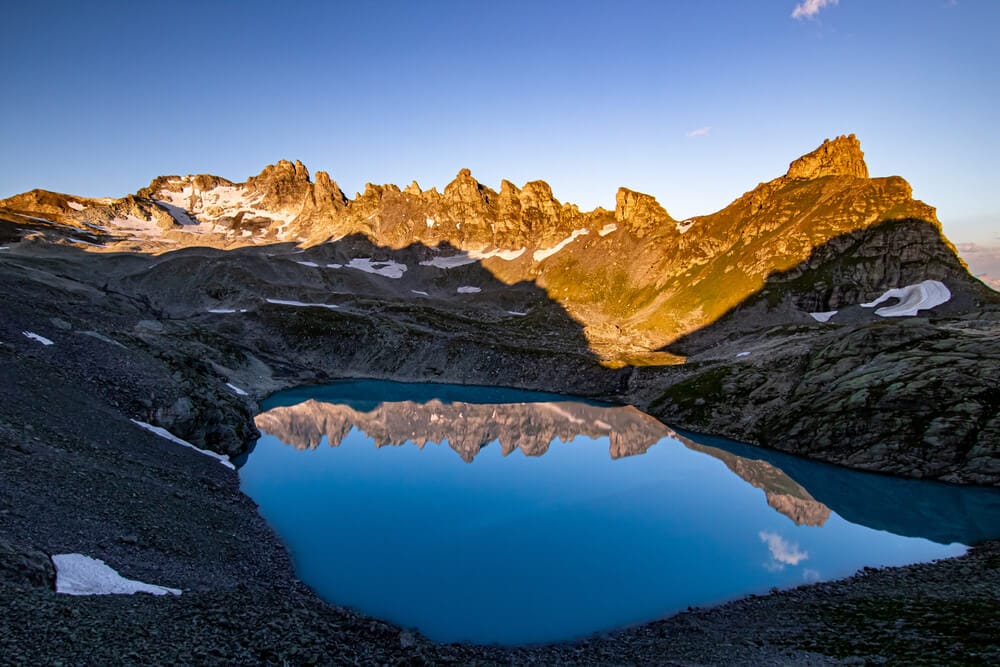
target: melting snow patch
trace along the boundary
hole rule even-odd
[[[176,443],[190,448],[205,455],[216,459],[225,466],[231,469],[235,469],[234,465],[229,461],[228,457],[217,453],[199,448],[192,444],[174,435],[165,429],[160,427],[154,426],[148,423],[133,419],[130,419],[134,424],[159,436]]]
[[[527,250],[523,247],[515,250],[505,250],[497,249],[486,251],[474,251],[460,252],[454,255],[442,257],[437,257],[419,263],[424,266],[433,266],[442,269],[449,269],[473,263],[477,261],[497,257],[504,260],[511,261],[521,256]]]
[[[533,254],[534,261],[539,262],[553,255],[561,250],[580,236],[588,234],[590,230],[584,229],[573,230],[570,236],[565,239],[552,248],[536,250]]]
[[[317,263],[310,261],[300,261],[296,260],[296,264],[297,263],[304,266],[315,268],[319,268],[319,265]]]
[[[617,225],[614,223],[609,223],[603,227],[598,232],[599,236],[603,237],[617,230]]]
[[[415,294],[423,296],[430,296],[427,292],[419,290],[413,290],[411,289],[410,291]]]
[[[53,554],[52,559],[56,572],[56,592],[75,596],[94,595],[148,593],[155,595],[162,595],[166,594],[181,595],[181,590],[149,584],[139,581],[125,578],[103,561],[81,554]]]
[[[226,385],[228,387],[232,390],[238,395],[243,396],[249,396],[248,392],[232,384],[227,382]]]
[[[835,311],[819,312],[812,312],[808,314],[819,322],[827,322],[840,311],[834,310]]]
[[[67,206],[74,210],[79,211],[85,210],[87,207],[83,205],[76,202],[68,201]]]
[[[34,340],[40,343],[45,346],[50,346],[54,344],[52,340],[30,331],[23,331],[22,334],[26,337],[30,339]]]
[[[442,269],[448,269],[470,264],[475,263],[477,259],[464,252],[455,255],[444,257],[439,256],[432,259],[420,262],[421,266],[433,266]]]
[[[347,267],[375,274],[394,279],[399,279],[407,269],[406,265],[391,260],[381,261],[374,261],[370,258],[356,258],[349,261]]]
[[[694,224],[694,219],[687,219],[689,220],[680,221],[676,223],[676,228],[679,233],[683,234],[690,230]]]
[[[319,307],[331,309],[339,308],[339,306],[334,304],[306,303],[297,301],[273,299],[268,298],[266,301],[271,304],[298,307]]]
[[[947,302],[951,297],[950,290],[942,282],[934,280],[926,280],[917,284],[888,290],[876,300],[868,303],[861,304],[861,307],[870,308],[882,303],[891,298],[897,298],[900,303],[875,310],[875,314],[884,317],[916,316],[919,310],[932,308]]]
[[[456,292],[462,294],[480,293],[482,291],[481,288],[473,286],[461,286],[457,288]]]

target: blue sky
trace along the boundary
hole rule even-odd
[[[540,178],[550,182],[557,197],[586,207],[611,207],[620,184],[655,195],[676,218],[713,212],[755,185],[783,173],[791,160],[837,134],[857,133],[873,175],[904,175],[916,196],[935,206],[952,240],[1000,244],[997,110],[1000,106],[1000,1],[986,0],[807,0],[797,19],[792,16],[801,0],[686,2],[527,2],[429,1],[395,2],[37,2],[5,2],[0,19],[6,27],[0,78],[0,198],[36,187],[91,196],[118,196],[137,190],[159,174],[208,172],[239,181],[281,158],[300,159],[312,170],[327,170],[351,195],[368,181],[443,187],[463,166],[492,188],[504,177],[518,183]]]

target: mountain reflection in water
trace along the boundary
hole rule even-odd
[[[323,598],[421,631],[434,640],[521,643],[572,639],[657,618],[684,608],[819,580],[846,576],[865,566],[899,565],[962,554],[965,545],[1000,536],[1000,491],[898,479],[848,470],[725,440],[675,431],[636,409],[553,395],[492,388],[362,381],[284,391],[268,399],[256,421],[263,435],[240,468],[241,485],[289,547],[298,575]]]
[[[274,408],[258,415],[255,421],[259,429],[300,450],[315,449],[325,438],[328,445],[337,447],[354,427],[368,436],[377,447],[412,444],[422,449],[427,443],[446,443],[468,464],[491,442],[499,442],[504,457],[519,449],[525,456],[543,456],[554,439],[569,442],[580,436],[596,439],[608,437],[611,459],[640,455],[665,438],[675,438],[689,448],[720,459],[732,472],[765,493],[768,504],[800,525],[823,525],[831,511],[779,469],[765,461],[736,456],[722,449],[700,445],[631,406],[594,405],[568,401],[556,402],[481,404],[430,400],[425,403],[406,401],[381,403],[369,411],[360,411],[347,404],[326,403],[310,399],[296,405]]]

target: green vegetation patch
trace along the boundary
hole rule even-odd
[[[734,372],[729,366],[716,366],[699,374],[673,385],[651,403],[650,408],[655,410],[671,404],[675,406],[687,417],[694,420],[702,420],[708,417],[714,406],[725,397],[726,392],[724,387],[726,379]]]

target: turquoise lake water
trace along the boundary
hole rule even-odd
[[[324,599],[417,630],[434,640],[519,644],[571,639],[659,618],[687,608],[814,581],[844,577],[865,566],[897,565],[962,554],[966,545],[1000,535],[1000,492],[858,473],[720,439],[675,432],[637,410],[545,394],[491,388],[351,381],[279,393],[266,401],[256,423],[264,434],[240,467],[241,485],[289,548],[299,577]]]

